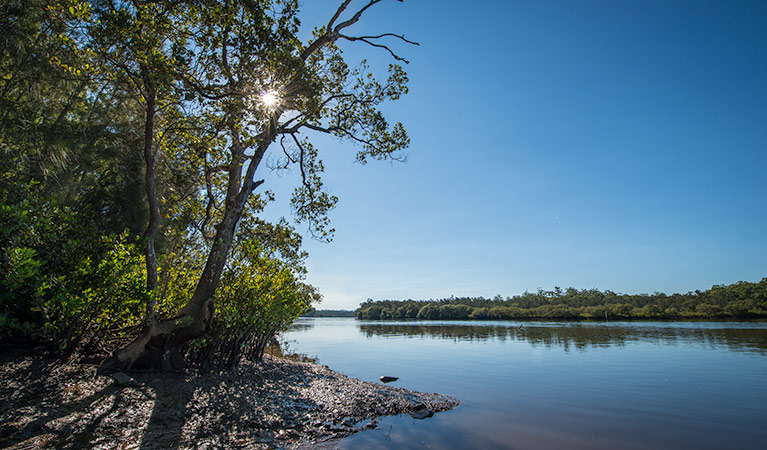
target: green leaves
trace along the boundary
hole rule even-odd
[[[262,358],[265,345],[277,333],[286,329],[300,314],[309,309],[312,302],[319,302],[320,296],[313,288],[303,283],[292,266],[268,256],[269,251],[260,246],[256,240],[241,240],[232,256],[229,267],[223,275],[217,295],[214,320],[210,334],[192,344],[192,354],[206,367],[230,368],[238,363],[242,356],[258,360]]]
[[[280,168],[298,167],[296,188],[290,200],[295,217],[317,239],[329,241],[334,233],[328,215],[338,201],[324,186],[322,152],[311,140],[318,131],[358,145],[357,161],[400,159],[410,140],[402,124],[388,121],[379,107],[407,93],[407,73],[394,63],[380,76],[364,63],[348,64],[336,42],[340,38],[366,45],[391,34],[353,38],[344,34],[368,7],[353,14],[344,2],[326,28],[319,28],[312,42],[299,40],[298,0],[277,0],[182,2],[171,0],[146,1],[10,0],[0,5],[0,170],[0,248],[0,325],[13,332],[45,337],[62,350],[139,322],[142,305],[157,299],[160,314],[176,314],[191,300],[193,292],[215,292],[221,273],[224,278],[216,299],[221,340],[252,340],[255,349],[320,296],[301,281],[306,271],[300,236],[284,221],[269,225],[257,216],[275,196],[259,187],[270,182],[261,162]],[[144,269],[139,245],[158,255],[159,282],[153,298],[144,290],[141,277],[153,278],[154,270]],[[280,101],[264,102],[263,92],[274,92]],[[200,277],[203,267],[211,267],[207,280]],[[142,243],[138,234],[151,229]]]
[[[270,337],[275,333],[287,328],[294,319],[309,307],[310,303],[319,299],[313,289],[300,282],[292,267],[277,260],[265,256],[261,247],[254,241],[242,241],[232,258],[229,268],[222,277],[222,283],[219,289],[216,313],[220,326],[238,334],[251,334]]]
[[[103,237],[97,245],[103,254],[87,255],[78,260],[77,265],[61,276],[50,279],[39,301],[44,319],[43,334],[57,344],[59,350],[72,349],[83,341],[99,341],[119,330],[139,324],[149,295],[145,289],[145,270],[140,249],[126,241],[129,236],[125,233],[119,236]]]
[[[115,236],[101,236],[101,230],[88,227],[94,223],[86,217],[59,206],[53,200],[41,198],[39,186],[19,186],[0,197],[0,316],[4,317],[0,337],[22,336],[48,340],[57,351],[70,351],[80,343],[100,340],[115,330],[138,324],[148,297],[144,287],[145,273],[141,253],[131,241],[128,232]]]

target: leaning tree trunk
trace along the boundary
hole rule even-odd
[[[224,216],[217,229],[205,267],[191,299],[181,310],[177,316],[166,319],[159,319],[153,316],[149,317],[144,331],[128,346],[118,351],[104,364],[104,368],[130,368],[137,365],[154,369],[175,369],[184,364],[179,350],[184,343],[202,335],[209,329],[214,310],[213,298],[221,277],[235,234],[236,227],[251,194],[264,180],[254,181],[255,173],[267,149],[278,134],[278,123],[283,111],[279,106],[273,112],[252,156],[247,157],[240,141],[240,135],[234,120],[230,121],[232,144]],[[328,23],[324,34],[320,36],[301,53],[300,60],[305,61],[320,48],[332,44],[342,36],[341,32],[358,21],[363,12],[380,0],[371,0],[349,19],[339,24],[335,23],[351,2],[345,0]],[[249,160],[245,175],[242,170],[245,160]]]
[[[149,317],[144,331],[128,346],[118,351],[104,364],[104,368],[125,368],[139,367],[155,370],[179,370],[185,365],[180,349],[185,342],[203,335],[209,330],[214,310],[213,298],[220,281],[235,235],[235,231],[251,193],[264,181],[253,181],[254,173],[273,138],[274,129],[270,127],[267,133],[267,137],[258,147],[248,166],[244,178],[242,171],[243,166],[242,162],[244,150],[236,141],[232,149],[232,161],[229,168],[229,179],[223,220],[216,226],[217,230],[204,268],[192,297],[175,317],[163,319]]]
[[[154,370],[179,370],[185,365],[180,349],[185,342],[205,334],[209,328],[214,311],[213,296],[218,285],[233,241],[235,228],[241,214],[234,211],[228,211],[218,229],[206,265],[191,299],[175,317],[163,319],[151,317],[144,332],[135,339],[131,344],[115,353],[111,359],[105,363],[105,368],[128,368],[139,367]]]

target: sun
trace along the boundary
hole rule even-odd
[[[279,103],[280,99],[279,94],[275,91],[266,91],[261,93],[261,100],[265,106],[270,107],[270,108],[275,106]]]

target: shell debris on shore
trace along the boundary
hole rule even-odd
[[[376,426],[378,416],[444,411],[459,405],[459,401],[449,396],[417,392],[351,378],[320,365],[267,356],[261,363],[245,363],[231,372],[207,375],[130,373],[131,383],[117,382],[111,377],[98,375],[94,366],[61,363],[36,356],[4,358],[0,367],[0,447],[13,449],[72,448],[132,449],[187,448],[227,448],[272,449],[286,446],[308,448]]]

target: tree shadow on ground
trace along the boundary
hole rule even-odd
[[[187,407],[194,393],[193,388],[184,377],[177,374],[156,374],[148,382],[155,396],[151,414],[141,437],[140,450],[148,450],[158,448],[177,448],[181,446],[183,439],[183,432],[187,417],[186,413]]]
[[[306,419],[306,413],[321,406],[304,399],[298,389],[308,385],[307,375],[294,367],[286,373],[278,362],[247,363],[231,372],[201,376],[162,373],[156,374],[132,374],[134,381],[126,386],[119,386],[109,377],[97,376],[95,367],[62,364],[39,357],[22,357],[9,360],[4,358],[0,376],[0,448],[80,448],[121,445],[144,450],[190,446],[227,447],[234,441],[251,447],[273,448],[277,439],[287,440],[298,436]]]
[[[95,367],[70,364],[33,365],[43,358],[26,357],[0,367],[0,437],[0,447],[33,449],[42,448],[138,448],[142,450],[187,447],[266,449],[285,446],[293,442],[314,442],[332,437],[343,437],[361,430],[360,421],[387,414],[399,414],[407,405],[394,409],[386,407],[393,395],[408,404],[418,401],[402,393],[391,393],[397,389],[366,385],[358,380],[350,380],[323,367],[268,358],[259,363],[245,363],[229,372],[199,376],[191,374],[133,373],[134,381],[119,387],[111,377],[97,376]]]
[[[65,437],[71,435],[71,428],[78,420],[72,420],[58,430],[50,424],[57,422],[66,422],[69,416],[80,411],[92,410],[93,406],[106,402],[119,391],[109,383],[94,384],[83,390],[78,382],[78,378],[69,373],[65,366],[56,361],[39,358],[30,358],[18,360],[4,360],[1,374],[3,382],[0,388],[0,438],[0,447],[4,448],[52,432]],[[113,408],[119,402],[112,401]],[[51,441],[47,445],[54,445]]]
[[[236,443],[243,445],[263,445],[267,448],[274,447],[276,440],[294,438],[300,435],[308,411],[319,408],[317,404],[302,398],[299,388],[309,385],[305,374],[289,374],[282,371],[279,364],[265,363],[247,364],[232,371],[196,378],[182,386],[178,383],[173,385],[177,392],[157,391],[157,402],[143,439],[142,450],[154,449],[157,441],[152,437],[160,433],[172,433],[175,446],[184,445],[223,447]],[[168,410],[176,408],[176,415],[168,418]],[[171,444],[170,439],[162,436],[163,448],[166,443]]]

